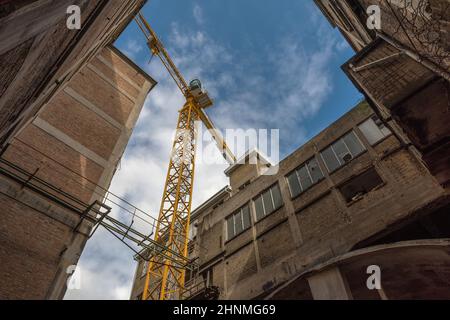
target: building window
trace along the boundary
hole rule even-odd
[[[339,187],[339,190],[347,202],[357,201],[358,200],[375,188],[383,184],[383,181],[374,168],[371,168],[363,173],[351,179]]]
[[[230,216],[226,219],[227,223],[226,222],[227,228],[227,239],[229,240],[238,235],[250,227],[250,216],[249,207],[250,206],[246,205],[245,206],[238,210],[237,212]]]
[[[209,268],[201,274],[203,279],[206,286],[207,287],[209,287],[213,286],[213,268]]]
[[[305,191],[324,177],[322,172],[315,157],[314,157],[298,168],[296,169],[287,176],[291,197],[293,198],[297,196],[301,193]]]
[[[370,144],[373,145],[391,134],[391,132],[377,116],[373,114],[373,116],[358,126],[361,131],[364,135]]]
[[[281,207],[283,203],[278,183],[270,188],[254,199],[256,218],[257,221],[270,214],[275,211]]]
[[[353,159],[360,154],[365,151],[365,148],[360,141],[353,130],[347,134],[338,140],[320,153],[326,165],[329,172],[333,172],[337,169]]]

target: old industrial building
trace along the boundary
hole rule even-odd
[[[426,166],[401,135],[394,132],[377,116],[366,102],[362,102],[310,141],[279,163],[279,172],[275,175],[263,175],[269,163],[256,150],[246,156],[258,161],[233,165],[226,172],[230,179],[230,187],[226,187],[192,213],[190,256],[199,266],[195,272],[189,273],[184,298],[189,299],[361,299],[450,298],[449,268],[450,264],[449,247],[450,222],[448,218],[450,195],[429,172]],[[367,286],[367,266],[379,265],[382,275],[382,289],[370,291]],[[131,299],[140,298],[145,277],[145,261],[138,259],[138,263]]]
[[[0,131],[1,149],[0,172],[0,299],[62,299],[66,289],[66,282],[78,260],[99,214],[108,213],[108,209],[102,202],[148,93],[156,82],[115,48],[112,43],[146,1],[2,1],[0,13]],[[66,28],[67,9],[68,5],[79,5],[83,14],[80,31]]]
[[[367,99],[380,116],[405,133],[409,143],[415,146],[430,170],[443,186],[448,186],[450,179],[450,125],[450,84],[450,3],[446,0],[413,0],[409,1],[397,0],[384,1],[352,0],[335,1],[331,0],[314,0],[333,26],[337,27],[350,44],[358,53],[343,66],[345,72]],[[375,4],[379,9],[379,24],[372,26],[368,19],[374,12],[369,8]]]
[[[450,76],[450,3],[446,0],[377,1],[361,0],[314,0],[326,19],[341,32],[356,53],[342,68],[365,97],[363,101],[281,162],[277,175],[264,175],[271,163],[257,149],[245,155],[245,163],[235,164],[226,170],[230,183],[191,214],[189,257],[196,268],[187,272],[183,299],[450,299],[450,150],[449,146]],[[4,0],[0,8],[0,263],[0,299],[61,299],[66,289],[66,282],[93,231],[111,210],[105,203],[105,196],[147,95],[156,83],[153,79],[115,48],[113,42],[147,1],[143,0],[60,0],[56,1]],[[136,256],[137,264],[131,299],[141,299],[148,262],[141,260],[147,249]],[[66,26],[67,6],[78,5],[83,13],[81,30],[71,30]],[[381,288],[369,288],[366,282],[374,265],[381,271]],[[369,10],[377,2],[379,17]],[[141,245],[149,239],[135,240]]]
[[[381,1],[349,0],[315,0],[316,4],[333,26],[337,27],[356,53],[342,68],[365,97],[364,101],[280,163],[280,172],[274,176],[262,175],[268,164],[262,155],[252,151],[247,157],[257,159],[258,165],[234,165],[226,171],[231,183],[192,213],[190,257],[199,268],[188,273],[184,299],[415,299],[450,299],[449,195],[450,163],[449,133],[450,59],[450,3],[445,0]],[[138,263],[131,299],[139,298],[142,291],[146,262],[137,256]],[[381,275],[381,288],[369,288],[367,281],[373,267],[379,268]]]

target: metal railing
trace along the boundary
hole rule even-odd
[[[167,248],[163,243],[155,241],[152,237],[158,220],[124,199],[105,189],[59,162],[48,157],[40,151],[20,140],[14,139],[34,152],[28,152],[23,148],[19,148],[13,144],[8,145],[8,148],[17,148],[27,162],[35,165],[32,172],[13,162],[4,158],[5,150],[3,150],[0,160],[0,174],[16,181],[22,188],[26,187],[36,193],[53,201],[59,205],[79,215],[80,219],[78,224],[74,227],[74,231],[81,232],[82,226],[86,226],[90,232],[86,235],[90,238],[100,226],[104,228],[144,260],[149,260],[150,256],[160,255],[168,259],[173,265],[190,270],[195,268],[192,261]],[[47,170],[54,176],[60,177],[64,183],[59,186],[44,180],[40,173]],[[91,196],[92,202],[82,201],[76,193],[83,194],[83,192]],[[68,184],[72,184],[69,190],[64,190]],[[145,251],[145,255],[141,254]]]

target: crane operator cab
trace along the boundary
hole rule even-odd
[[[193,79],[195,80],[190,81],[189,86],[190,93],[191,93],[195,100],[199,105],[201,108],[205,108],[210,107],[213,103],[213,102],[206,91],[203,91],[201,82],[197,79]]]
[[[194,95],[198,95],[202,90],[202,86],[200,80],[196,79],[193,79],[189,84],[189,88]]]

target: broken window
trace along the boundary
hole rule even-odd
[[[275,211],[281,207],[283,203],[280,190],[278,184],[277,184],[272,187],[254,199],[255,207],[256,219],[259,220]]]
[[[350,150],[345,143],[343,139],[341,139],[334,143],[332,147],[341,165],[351,160],[352,158],[350,151]]]
[[[371,168],[363,173],[351,179],[338,188],[339,190],[347,202],[355,201],[360,199],[366,194],[375,188],[383,184],[383,181],[374,168]]]
[[[287,178],[292,198],[295,197],[319,181],[324,177],[322,172],[317,162],[316,157],[311,159],[288,175]]]
[[[373,115],[373,116],[361,124],[360,123],[359,128],[366,138],[371,145],[373,145],[391,134],[391,132],[378,117],[377,115]]]
[[[235,213],[227,218],[227,239],[229,240],[246,230],[246,229],[250,227],[250,214],[248,205],[245,205],[245,206],[241,208]]]
[[[322,151],[321,155],[326,165],[329,172],[333,172],[337,169],[353,159],[360,154],[365,151],[365,148],[360,141],[353,130],[335,142],[330,146]]]
[[[213,286],[213,269],[211,268],[209,268],[201,274],[206,286],[208,287]]]
[[[314,183],[316,183],[319,181],[324,177],[322,172],[315,157],[313,158],[307,162],[307,166],[312,179],[313,184]]]

